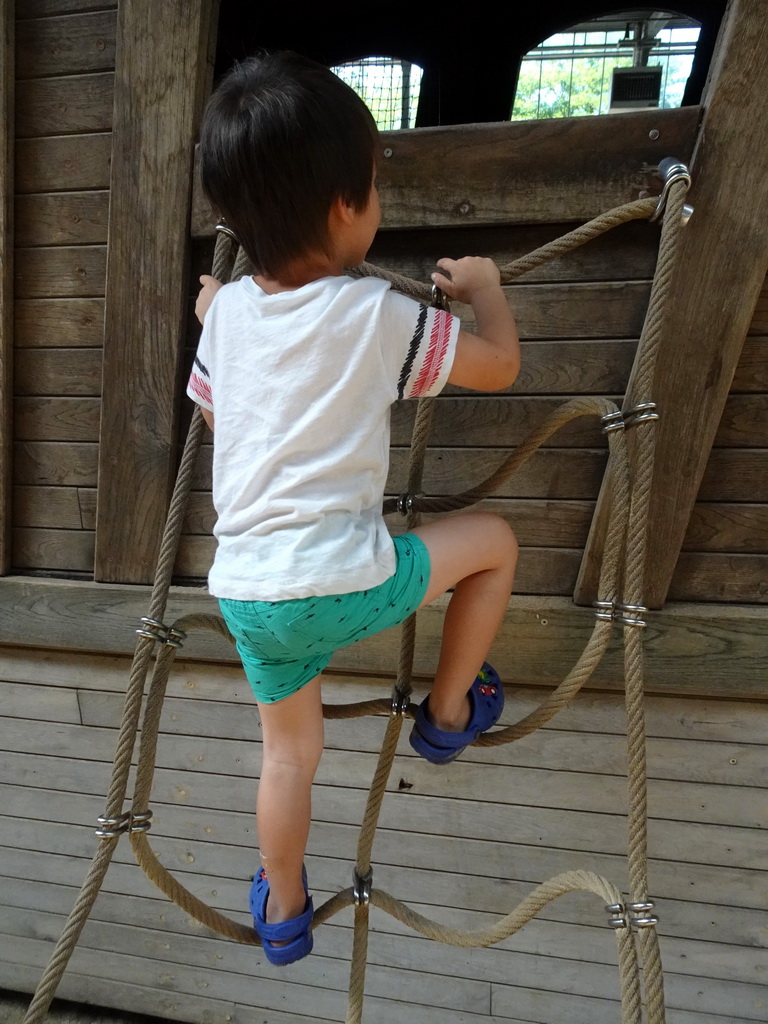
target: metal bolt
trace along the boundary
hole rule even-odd
[[[467,202],[462,202],[459,207],[459,211],[463,216],[469,213],[471,208],[470,204]]]
[[[384,149],[383,154],[384,158],[391,158],[393,154],[393,149],[388,147]]]
[[[649,130],[649,138],[652,142],[658,140],[660,136],[660,132],[656,129]]]

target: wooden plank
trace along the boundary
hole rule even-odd
[[[109,227],[108,284],[105,315],[104,380],[100,450],[95,573],[98,580],[144,582],[152,579],[174,467],[178,404],[177,393],[187,289],[185,279],[193,139],[210,75],[209,54],[216,5],[214,0],[197,0],[193,4],[158,7],[149,0],[140,0],[118,11],[118,74],[116,83]],[[130,506],[134,511],[127,522],[123,511]],[[168,50],[167,39],[174,39],[173,54]]]
[[[607,452],[596,450],[543,448],[497,491],[497,496],[512,497],[593,500],[598,492],[607,456]],[[501,464],[506,454],[489,449],[466,448],[462,449],[430,448],[426,456],[423,488],[424,494],[435,495],[456,493],[475,485],[484,479]],[[400,494],[406,488],[408,451],[403,448],[393,448],[390,453],[389,474],[386,487],[387,493]],[[194,471],[192,486],[197,490],[210,489],[211,483],[212,447],[204,445]],[[40,442],[38,458],[45,459],[44,443]]]
[[[436,446],[482,446],[506,448],[518,445],[531,431],[562,406],[570,396],[528,398],[511,396],[491,396],[439,397],[435,406],[435,419],[429,442]],[[768,395],[733,395],[726,401],[715,442],[719,447],[768,447]],[[608,444],[597,416],[586,416],[574,419],[544,443],[544,447],[568,447],[601,448]],[[411,402],[401,402],[394,407],[392,418],[392,445],[409,445],[415,418],[415,405]],[[621,404],[621,396],[609,395],[617,404]]]
[[[768,646],[765,642],[767,613],[761,605],[740,607],[676,604],[655,616],[647,633],[648,689],[657,692],[765,698],[764,678],[768,672]],[[65,580],[40,580],[10,576],[0,584],[3,599],[0,603],[0,636],[12,638],[16,646],[129,654],[134,648],[133,628],[146,610],[149,595],[145,587],[96,585]],[[594,626],[592,612],[574,607],[567,598],[534,598],[513,596],[492,655],[503,678],[522,679],[535,686],[558,682],[580,654]],[[390,672],[396,663],[397,630],[392,630],[337,653],[332,666],[345,671]],[[415,667],[416,674],[432,673],[446,603],[442,598],[421,613]],[[168,623],[191,611],[217,612],[216,602],[198,588],[172,588],[166,616]],[[191,635],[185,645],[185,655],[206,660],[232,662],[235,654],[226,642],[203,632]],[[623,676],[619,651],[612,649],[593,675],[591,684],[615,690]]]
[[[754,308],[752,319],[749,326],[749,334],[754,335],[765,335],[768,331],[768,276],[767,276],[759,292]]]
[[[29,18],[48,17],[61,14],[79,13],[85,11],[113,9],[117,7],[117,0],[25,0],[24,7],[24,15]]]
[[[16,390],[17,396],[71,396],[80,397],[100,395],[102,363],[101,350],[93,348],[69,349],[65,348],[23,349],[17,352]],[[84,414],[76,411],[78,404],[72,407],[75,416]],[[85,414],[90,418],[93,411],[89,411]],[[82,411],[86,410],[89,406],[82,406]]]
[[[104,133],[19,140],[16,147],[16,195],[85,189],[104,189],[109,187],[109,170],[111,154],[111,133]]]
[[[714,752],[717,743],[765,744],[767,707],[755,702],[732,702],[686,697],[659,696],[651,694],[646,697],[646,736],[707,741]],[[128,656],[45,650],[0,646],[0,679],[11,682],[96,692],[107,705],[114,695],[123,695],[132,663]],[[194,698],[195,706],[202,710],[208,702],[252,705],[251,688],[244,686],[242,670],[234,664],[211,665],[184,659],[176,659],[168,686],[168,699]],[[595,735],[624,735],[627,726],[623,696],[619,693],[592,693],[583,691],[538,733],[545,745],[551,732],[567,730]],[[328,702],[364,700],[379,696],[391,688],[395,670],[383,676],[325,673],[324,697]],[[359,719],[356,723],[352,744],[342,722],[326,722],[326,746],[374,750],[381,737],[381,720]],[[523,716],[536,709],[542,697],[540,689],[515,684],[514,703],[508,706],[503,717]],[[664,763],[665,770],[685,771],[678,757]],[[648,767],[653,777],[657,777],[659,765],[654,762]],[[40,753],[46,753],[47,738],[42,737]],[[524,746],[536,742],[533,737],[519,742]],[[467,758],[480,753],[478,748],[466,753]],[[417,680],[416,691],[421,692],[425,685]],[[520,745],[505,749],[521,750]]]
[[[20,299],[51,297],[90,297],[103,296],[105,288],[106,245],[77,245],[71,246],[16,249],[16,297]]]
[[[426,957],[424,968],[453,976],[493,980],[503,975],[504,962],[512,958],[512,945],[506,942],[494,950],[456,950],[425,941],[413,933],[396,931],[386,920],[371,934],[370,961],[403,968]],[[165,917],[152,906],[153,902],[117,893],[101,893],[80,940],[85,945],[98,948],[102,933],[100,924],[123,924],[128,927],[145,929],[147,945],[159,959],[173,960],[175,951],[185,962],[191,962],[186,940],[205,933],[191,921],[188,926],[170,906]],[[685,941],[665,935],[664,956],[666,972],[695,976],[706,970],[708,976],[747,982],[759,980],[758,960],[762,951],[720,943]],[[599,928],[539,921],[534,919],[514,939],[514,949],[520,953],[544,955],[552,965],[559,958],[574,960],[576,950],[582,962],[614,966],[615,952]],[[71,887],[47,883],[42,889],[23,879],[8,879],[3,891],[6,906],[67,914],[75,895]],[[339,957],[348,958],[351,951],[349,928],[343,928],[342,919],[336,918],[329,925]],[[464,915],[468,927],[482,926],[482,917],[467,910]]]
[[[17,486],[13,492],[13,521],[15,526],[20,527],[56,528],[67,530],[94,529],[94,522],[87,521],[83,515],[79,489],[72,487],[35,487]],[[95,505],[95,495],[93,499]]]
[[[449,844],[443,832],[403,832],[381,828],[377,835],[377,878],[384,889],[402,891],[404,841],[407,837],[409,890],[423,904],[499,912],[500,905],[509,910],[540,880],[576,866],[618,878],[626,867],[626,854],[609,854],[598,850],[582,851],[450,837]],[[214,812],[164,806],[153,822],[153,847],[169,870],[205,890],[206,875],[241,881],[254,866],[253,814],[226,815],[224,834]],[[99,798],[62,793],[52,802],[48,792],[11,786],[4,787],[4,798],[18,816],[3,815],[0,820],[9,847],[30,850],[56,849],[59,853],[87,855],[93,844],[85,829],[72,830],[72,825],[90,825],[101,802]],[[720,906],[762,909],[760,868],[719,863],[714,856],[708,863],[685,862],[684,869],[691,896],[705,891],[707,902]],[[315,888],[340,888],[334,860],[347,867],[348,851],[353,846],[360,826],[316,822],[312,837],[312,855],[308,863]],[[657,900],[679,896],[681,866],[679,852],[673,859],[649,858]],[[749,843],[746,859],[760,865],[759,830],[732,830],[731,851],[739,862],[743,840]],[[691,826],[697,854],[708,845],[701,837],[707,832],[715,837],[721,859],[728,851],[728,827]],[[69,811],[67,822],[47,821],[45,801],[59,817],[62,807]],[[467,779],[482,788],[481,773],[492,774],[487,766],[477,766]],[[498,808],[508,830],[514,830],[514,808]],[[127,844],[117,851],[115,861],[125,863],[133,857]],[[596,922],[601,908],[593,896],[588,922]],[[471,870],[474,859],[482,856],[487,871],[479,874]],[[224,893],[214,888],[217,905],[229,901]],[[30,812],[27,816],[20,802],[24,796],[30,800]],[[370,775],[375,758],[368,756],[364,769]],[[455,887],[449,883],[452,871],[456,879]]]
[[[671,583],[669,592],[671,600],[700,601],[731,601],[768,603],[768,554],[752,554],[683,552],[679,557]]]
[[[764,910],[745,907],[724,912],[721,905],[678,900],[673,897],[664,901],[665,936],[705,938],[742,947],[754,946],[761,950],[765,946]],[[91,851],[82,843],[81,859],[68,852],[72,837],[68,836],[64,848],[53,845],[43,853],[31,849],[20,851],[9,846],[0,849],[5,874],[15,878],[36,879],[41,886],[53,883],[79,887],[86,873]],[[140,896],[148,926],[166,931],[173,920],[186,929],[200,927],[184,919],[179,921],[178,911],[169,901],[158,899],[158,893],[146,880],[135,864],[125,865],[123,851],[119,846],[116,859],[106,878],[102,892],[105,898],[127,894]],[[232,883],[220,874],[207,880],[204,875],[188,873],[184,881],[197,895],[227,912],[242,913],[241,881]],[[590,911],[589,916],[582,914],[580,920],[593,920],[594,909],[580,896],[575,896],[567,909],[558,901],[542,909],[538,920],[525,927],[528,935],[540,925],[546,935],[572,921],[580,909]],[[326,858],[312,858],[313,890],[319,893],[334,891],[348,872],[348,863],[340,864],[336,879]],[[461,927],[482,927],[484,911],[499,914],[499,905],[483,908],[474,902],[473,910],[454,908],[450,917]],[[424,872],[417,872],[422,902],[408,901],[416,911],[431,916],[433,909],[425,899]],[[399,936],[406,933],[404,926],[383,915],[377,930]],[[602,865],[609,877],[621,871],[620,862],[605,858]],[[532,878],[542,877],[550,865],[546,863],[538,876],[534,866]],[[102,901],[100,896],[96,909],[97,914]]]
[[[97,480],[98,446],[94,444],[75,442],[64,443],[58,442],[17,442],[14,446],[14,480],[15,484],[35,486],[42,485],[95,487]]]
[[[82,244],[106,244],[109,191],[90,190],[86,192],[63,192],[35,195],[19,196],[16,201],[17,244],[21,246],[36,246]]]
[[[374,931],[371,936],[371,952],[373,961],[377,962],[379,957],[386,956],[386,962],[408,972],[414,963],[420,963],[426,956],[426,964],[430,966],[435,956],[452,961],[455,953],[450,949],[417,937],[410,932],[394,935],[381,935]],[[501,949],[456,951],[456,960],[460,956],[464,960],[451,972],[453,977],[467,976],[480,978],[488,976],[491,981],[505,976],[504,968],[507,961],[518,959],[510,952],[511,948],[506,942]],[[322,943],[325,938],[333,938],[335,951],[337,942],[339,955],[345,956],[350,948],[350,930],[335,924],[340,918],[336,918],[318,934]],[[572,957],[573,948],[583,948],[582,944],[589,933],[584,927],[571,938],[572,946],[565,952],[566,958]],[[206,1018],[185,1015],[191,1011],[191,1007],[183,1014],[182,1020],[195,1021],[204,1019],[208,1024],[212,1021],[226,1020],[224,1016],[214,1016],[215,1010],[206,1009]],[[560,970],[552,970],[554,975],[564,980],[573,976],[573,970],[566,965],[560,965]],[[722,1019],[707,1015],[705,1020],[695,1017],[699,1024],[722,1024]],[[714,951],[711,943],[703,943],[703,951],[706,961]],[[124,998],[125,984],[117,983],[118,1000]],[[198,995],[199,1005],[207,1007],[216,1005]],[[85,944],[90,945],[90,926],[86,926],[84,937]],[[603,959],[607,959],[606,954],[607,943],[603,942],[600,948]],[[472,926],[481,926],[488,923],[478,917]],[[530,929],[537,928],[537,921],[529,923],[522,935]],[[82,975],[77,979],[81,984],[88,981]],[[164,999],[164,993],[156,993],[156,999]],[[282,1014],[275,1023],[281,1022],[285,1019]],[[215,962],[212,952],[208,963]],[[535,966],[535,962],[531,960],[529,970]],[[667,941],[665,936],[665,954],[668,950]],[[477,1018],[478,1024],[488,1018]],[[302,1017],[296,1024],[300,1024],[306,1019]],[[241,1020],[239,1012],[242,1007],[238,1007],[238,1020]],[[548,930],[550,936],[553,931],[551,925]],[[277,1019],[270,1014],[270,1022]],[[131,1005],[117,1003],[109,1005]],[[608,961],[614,969],[613,961]],[[571,1020],[570,1015],[566,1015],[566,1019]],[[145,1005],[139,1002],[136,1007]],[[20,971],[24,968],[19,964]],[[98,912],[98,906],[93,913]],[[509,1018],[505,1024],[510,1024]],[[386,926],[387,921],[381,922]],[[587,953],[585,959],[590,958]]]
[[[0,0],[0,576],[9,571],[11,556],[11,492],[12,472],[14,343],[13,328],[14,265],[14,150],[15,122],[14,118],[15,62],[15,0]]]
[[[566,849],[623,853],[626,843],[622,782],[626,756],[625,736],[551,729],[532,740],[492,749],[466,751],[461,763],[485,766],[491,772],[505,766],[493,788],[499,803],[516,807],[515,843]],[[720,845],[701,857],[723,857],[722,839],[727,828],[763,829],[768,819],[768,797],[761,768],[765,745],[699,742],[674,738],[649,741],[649,783],[654,856],[674,860],[685,839],[701,833],[674,823],[686,822],[709,827]],[[253,744],[253,706],[208,702],[203,707],[168,698],[161,726],[164,752],[158,763],[152,802],[204,809],[211,839],[229,834],[229,814],[234,811],[246,817],[253,813],[253,772],[257,773],[262,750],[249,745],[240,776],[231,774],[235,744]],[[14,749],[0,752],[6,784],[101,796],[109,782],[108,762],[101,771],[94,763],[110,743],[97,729],[116,729],[122,716],[122,695],[78,690],[78,705],[87,730],[42,728],[40,718],[60,724],[80,724],[62,697],[46,716],[36,715],[33,703],[47,700],[48,688],[9,683],[28,698],[18,697],[16,717],[29,725],[28,747],[11,739]],[[462,787],[471,778],[461,771],[441,781],[437,791],[415,760],[398,760],[397,774],[389,786],[396,798],[384,812],[381,827],[406,832],[438,832],[449,825],[451,836],[504,842],[511,838],[504,815],[495,818],[492,804],[461,812],[449,802],[463,797]],[[362,819],[371,759],[381,748],[383,721],[368,719],[332,726],[317,791],[315,817],[318,821],[352,824]],[[225,747],[207,752],[202,769],[194,743],[203,740],[227,740]],[[558,791],[552,772],[578,773]],[[397,758],[412,758],[405,731]],[[1,729],[4,737],[13,733],[15,723],[6,721]],[[751,706],[765,727],[765,707]],[[691,759],[676,766],[675,751]],[[501,719],[507,725],[518,715],[517,710]],[[366,696],[380,695],[384,688],[370,688]],[[219,716],[214,727],[206,713]]]
[[[432,943],[428,954],[424,940],[414,937],[404,941],[414,962],[420,960],[425,990],[414,998],[406,988],[399,994],[418,1003],[423,1002],[430,985],[438,976],[446,979],[445,989],[435,1002],[436,1006],[466,1007],[466,999],[472,998],[472,1011],[479,1013],[479,996],[472,984],[497,983],[503,977],[505,990],[511,985],[606,998],[618,984],[617,971],[600,971],[586,958],[580,970],[574,973],[572,956],[561,960],[552,955],[537,961],[515,950],[495,954],[484,951],[475,958],[475,970],[468,964],[466,951],[454,955]],[[129,955],[137,953],[154,960],[211,970],[219,940],[207,935],[146,936],[137,950],[135,932],[119,922],[98,922],[91,920],[83,935],[81,945],[85,948]],[[64,922],[63,918],[46,907],[40,910],[32,909],[27,919],[22,912],[10,910],[7,916],[6,933],[22,937],[55,939]],[[324,988],[345,987],[342,966],[348,955],[349,942],[343,941],[337,952],[340,961],[327,960],[328,973],[316,978],[310,973],[305,982]],[[669,990],[669,1005],[686,1008],[696,1001],[687,981],[676,975]],[[254,951],[238,947],[227,963],[227,969],[247,975]],[[736,984],[730,990],[732,1013],[742,1013],[745,989]],[[381,964],[381,952],[376,951],[368,962],[382,970],[404,967],[402,962]],[[718,991],[724,986],[713,986],[713,1009],[717,1009]],[[263,977],[279,977],[278,972],[266,966]],[[523,999],[534,999],[535,993],[524,994]],[[377,980],[373,980],[372,994],[376,994]],[[544,971],[552,976],[545,982]],[[323,956],[323,946],[317,952]]]
[[[761,80],[768,71],[768,26],[760,0],[733,0],[724,19],[705,102],[704,116],[692,162],[693,185],[689,197],[697,212],[682,234],[671,307],[653,384],[653,397],[658,406],[657,451],[648,531],[653,540],[648,549],[645,604],[656,609],[666,600],[690,515],[706,471],[708,458],[768,264],[768,128],[760,96],[743,86],[746,80]],[[595,527],[586,552],[576,599],[585,604],[596,596],[598,566],[608,495],[599,500]],[[722,202],[732,183],[735,168],[742,168],[738,197],[731,203]]]
[[[76,691],[59,688],[44,691],[44,697],[42,701],[43,692],[38,688],[32,688],[24,684],[0,682],[0,700],[2,704],[3,716],[22,719],[31,718],[39,720],[80,724],[81,719]]]
[[[85,347],[100,347],[103,340],[104,298],[49,298],[17,301],[15,305],[15,320],[16,342],[18,348]]]
[[[99,398],[28,398],[18,397],[15,402],[14,427],[16,439],[20,441],[37,440],[68,441],[97,441],[100,407]]]
[[[421,229],[417,231],[385,231],[378,234],[369,253],[369,260],[372,264],[427,283],[436,261],[442,255],[458,258],[468,253],[482,253],[502,265],[528,253],[570,230],[571,224],[506,224],[495,227]],[[526,284],[545,281],[571,281],[646,280],[652,278],[655,266],[659,235],[658,225],[635,221],[620,226],[565,255],[546,262],[520,279]],[[212,263],[214,239],[212,226],[209,234],[196,239],[191,251],[193,280],[210,269]]]
[[[519,542],[524,546],[581,547],[585,540],[593,509],[592,502],[576,501],[549,501],[502,499],[487,499],[479,507],[501,516],[512,525]],[[216,518],[210,492],[191,492],[185,513],[184,534],[211,535]],[[394,535],[404,530],[403,518],[393,513],[384,518],[390,530]],[[425,516],[425,521],[435,517]]]
[[[540,547],[522,547],[515,578],[515,593],[520,594],[548,594],[571,595],[575,583],[581,557],[580,549]],[[173,573],[182,579],[201,579],[207,577],[215,550],[214,538],[187,535],[182,537]]]
[[[711,453],[702,478],[698,496],[700,501],[768,502],[768,476],[765,472],[766,454],[764,450],[713,449]]]
[[[46,570],[60,572],[77,572],[92,573],[94,556],[94,531],[59,529],[14,528],[12,534],[13,540],[12,559],[14,567],[19,570]]]
[[[368,256],[370,263],[421,281],[428,282],[436,260],[443,255],[456,259],[468,253],[481,253],[491,258],[499,265],[511,262],[571,230],[572,224],[507,224],[496,227],[421,229],[417,231],[382,231],[376,237]],[[546,262],[540,267],[525,274],[521,280],[526,284],[545,281],[596,281],[648,279],[653,277],[659,236],[658,227],[645,222],[629,222],[606,233],[565,255]],[[207,267],[211,265],[212,251],[208,244],[205,254]]]
[[[670,152],[686,160],[692,152],[699,112],[695,106],[673,110],[633,112],[607,116],[417,129],[406,132],[381,133],[384,152],[392,151],[380,165],[378,178],[382,204],[382,228],[427,228],[519,223],[523,224],[587,220],[610,208],[636,199],[640,190],[658,190],[658,180],[648,171]],[[200,236],[215,222],[196,178],[192,217],[192,235]],[[650,130],[661,132],[655,142],[649,138]],[[436,174],[434,169],[450,167],[450,173]]]
[[[768,336],[752,337],[748,336],[745,341],[733,379],[731,393],[744,392],[759,392],[768,391]]]
[[[49,76],[112,70],[115,66],[115,30],[116,16],[114,11],[103,11],[19,21],[17,48],[18,76],[19,80],[41,78]]]
[[[695,504],[683,545],[683,551],[723,551],[739,553],[768,553],[768,507],[759,504],[711,503],[700,503]]]
[[[546,285],[511,285],[505,289],[509,303],[515,314],[521,338],[563,339],[584,338],[637,338],[642,327],[649,293],[649,285],[644,282],[603,282],[597,283]],[[470,307],[457,302],[452,304],[452,310],[471,331],[474,327],[474,318]]]
[[[504,969],[519,970],[526,962],[533,968],[537,967],[530,954],[545,956],[541,964],[564,967],[557,959],[575,960],[574,951],[579,949],[583,964],[603,964],[614,967],[615,953],[597,928],[543,925],[534,920],[515,937],[514,951],[507,941],[500,948],[485,950],[458,950],[428,942],[411,932],[396,933],[372,931],[368,962],[407,969],[408,963],[422,962],[423,971],[490,981],[509,976]],[[197,938],[213,944],[219,941],[202,933],[191,924],[188,929],[170,913],[175,929],[165,921],[154,921],[158,914],[147,911],[149,928],[143,928],[140,901],[121,894],[104,893],[94,908],[80,940],[83,945],[92,948],[114,948],[118,937],[109,925],[124,925],[125,937],[144,938],[141,946],[146,955],[171,962],[195,963],[200,954]],[[743,953],[750,960],[748,948],[717,943],[714,951],[709,943],[684,942],[665,936],[665,965],[669,973],[697,976],[696,967],[687,963],[689,958],[697,964],[699,974],[705,964],[714,972],[707,975],[735,981],[759,981],[759,970],[746,971],[738,956]],[[43,901],[25,880],[16,880],[6,899],[9,906],[66,915],[74,895],[70,887],[45,885]],[[342,927],[337,917],[329,925],[337,956],[347,960],[351,951],[351,929]],[[536,946],[529,942],[529,928],[545,933]],[[19,915],[14,915],[16,932],[28,934]],[[572,983],[566,970],[558,973],[562,985]],[[482,925],[481,915],[476,915],[472,924]],[[725,965],[732,971],[728,974],[722,973]]]
[[[435,405],[435,415],[429,443],[436,447],[479,446],[506,449],[516,446],[535,428],[564,404],[566,397],[522,397],[510,396],[485,396],[439,397]],[[567,424],[544,444],[548,447],[603,448],[607,442],[597,417],[580,417]],[[399,402],[392,409],[392,445],[405,446],[410,444],[416,412],[416,402]]]
[[[112,128],[114,76],[113,72],[24,81],[18,86],[16,104],[17,134],[18,138],[31,138],[108,131]]]

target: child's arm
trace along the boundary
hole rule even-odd
[[[463,331],[459,333],[453,365],[448,379],[451,383],[476,390],[499,390],[510,386],[516,378],[520,368],[520,352],[517,328],[500,284],[500,274],[492,260],[479,257],[466,257],[457,261],[445,258],[438,261],[437,265],[449,273],[450,278],[440,273],[433,274],[432,279],[448,296],[471,305],[476,319],[476,335]]]
[[[202,275],[199,280],[202,286],[196,301],[195,313],[200,323],[203,324],[207,311],[211,304],[216,293],[222,286],[222,282],[209,275]]]
[[[195,314],[202,325],[208,310],[216,293],[222,286],[221,282],[209,275],[202,275],[199,280],[202,286],[196,301]],[[214,430],[214,414],[209,410],[201,405],[201,412],[204,419],[212,433]]]

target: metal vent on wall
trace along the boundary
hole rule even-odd
[[[613,68],[610,103],[610,110],[642,109],[659,107],[663,68],[659,65],[650,67],[637,67]]]

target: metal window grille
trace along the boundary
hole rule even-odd
[[[386,57],[367,57],[360,60],[335,67],[331,69],[362,98],[371,111],[380,130],[391,130],[414,127],[422,74],[422,68],[410,62]]]

